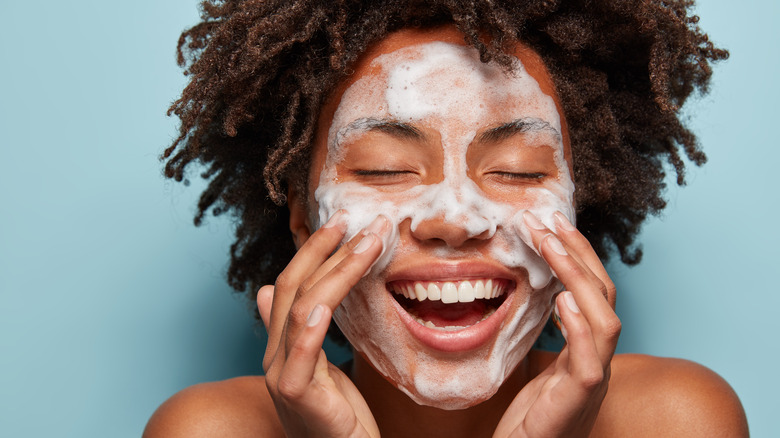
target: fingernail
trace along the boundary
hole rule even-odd
[[[564,300],[567,306],[571,311],[576,313],[580,313],[580,310],[573,296],[572,292],[568,291],[563,293],[564,295]]]
[[[556,220],[557,225],[562,229],[566,231],[573,231],[576,229],[573,225],[564,214],[559,211],[554,213],[554,216]]]
[[[322,317],[324,309],[323,310],[323,305],[319,304],[314,307],[307,320],[306,324],[308,327],[312,327],[318,324]]]
[[[543,230],[547,227],[532,213],[526,210],[523,214],[523,219],[527,226],[536,230]]]
[[[366,228],[366,232],[373,233],[380,236],[384,234],[384,232],[388,229],[389,221],[387,217],[383,215],[378,215]]]
[[[330,218],[322,228],[331,228],[339,224],[343,218],[346,213],[346,211],[342,209],[340,209],[330,217]]]
[[[567,251],[562,244],[554,234],[550,233],[543,238],[543,242],[548,241],[551,249],[556,253],[563,256],[567,255]]]
[[[364,252],[369,249],[374,242],[377,238],[374,233],[367,233],[355,247],[354,246],[353,253],[359,254]]]

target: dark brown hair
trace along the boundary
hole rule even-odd
[[[573,153],[578,225],[603,259],[614,249],[625,263],[636,264],[642,255],[634,240],[645,218],[664,209],[665,170],[669,164],[677,174],[677,184],[684,184],[684,164],[681,153],[698,166],[706,160],[693,135],[680,120],[679,109],[694,91],[706,92],[711,73],[710,62],[726,58],[728,53],[713,46],[697,26],[698,17],[688,15],[692,0],[408,0],[329,1],[313,0],[202,1],[201,22],[182,34],[178,44],[178,60],[191,80],[181,96],[168,111],[181,119],[180,134],[164,154],[166,176],[184,181],[193,162],[204,165],[202,176],[210,181],[200,198],[195,223],[200,224],[205,214],[231,212],[237,223],[228,276],[231,287],[254,295],[259,285],[272,283],[295,251],[289,233],[285,194],[289,185],[305,186],[313,137],[320,108],[334,87],[350,74],[350,67],[369,46],[397,29],[454,23],[469,43],[478,49],[483,62],[495,61],[507,67],[512,62],[503,50],[512,40],[521,40],[540,53],[554,80],[570,130]],[[491,36],[487,45],[480,40],[481,33]]]

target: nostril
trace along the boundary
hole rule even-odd
[[[492,235],[491,228],[479,224],[475,224],[470,221],[451,221],[441,217],[437,217],[420,221],[412,230],[412,235],[417,239],[421,241],[430,241],[456,248],[462,246],[467,242],[474,240],[482,240],[490,238]]]

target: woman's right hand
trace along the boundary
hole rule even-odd
[[[322,347],[333,311],[378,258],[382,249],[381,235],[389,230],[390,225],[386,218],[379,216],[371,225],[338,249],[345,233],[345,211],[339,211],[329,221],[306,240],[273,286],[264,286],[258,291],[257,302],[260,315],[268,333],[268,342],[263,362],[267,388],[274,402],[278,416],[288,436],[305,437],[379,437],[379,430],[367,404],[358,390],[346,375],[328,361]]]

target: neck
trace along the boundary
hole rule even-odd
[[[437,436],[458,437],[491,436],[502,416],[519,391],[540,372],[533,350],[518,366],[493,397],[479,404],[463,410],[445,410],[419,405],[387,381],[361,356],[356,353],[350,374],[352,380],[364,397],[378,425],[383,437],[433,437]]]

